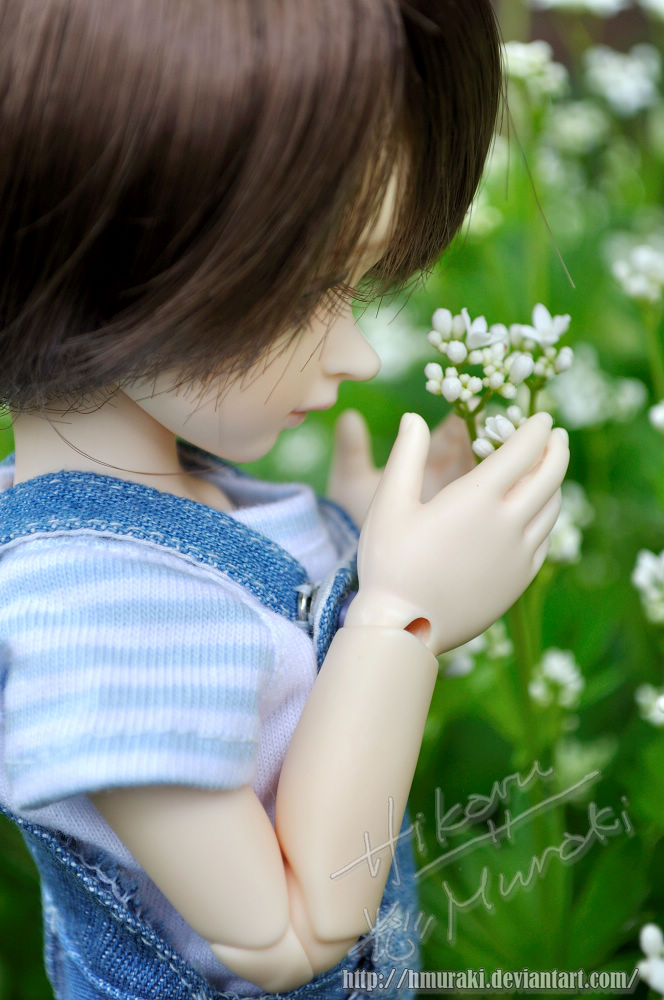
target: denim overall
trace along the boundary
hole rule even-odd
[[[134,483],[95,474],[64,471],[31,479],[0,493],[0,547],[19,537],[58,531],[92,530],[146,541],[185,554],[203,564],[214,567],[255,594],[263,604],[310,632],[319,669],[353,591],[357,530],[342,510],[326,500],[318,501],[335,543],[347,552],[332,573],[317,585],[308,580],[304,567],[276,543],[220,511]],[[142,913],[135,888],[105,853],[95,852],[93,859],[78,842],[26,821],[0,805],[0,809],[18,825],[39,871],[42,889],[45,963],[57,1000],[239,1000],[239,993],[217,991],[167,943],[158,926],[150,924]],[[286,993],[261,995],[258,1000],[278,997],[288,1000],[359,1000],[371,996],[389,1000],[412,997],[406,970],[419,968],[413,855],[407,813],[398,839],[380,911],[369,929],[337,966],[316,976],[311,982]],[[179,442],[182,464],[193,469],[226,464],[201,450]],[[1,465],[14,462],[11,455]]]

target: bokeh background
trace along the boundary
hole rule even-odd
[[[251,468],[269,478],[305,480],[324,491],[334,420],[343,407],[358,407],[371,425],[376,462],[384,463],[404,410],[419,410],[434,427],[450,408],[443,398],[425,392],[424,365],[439,358],[427,339],[435,308],[467,309],[491,323],[528,323],[537,302],[572,318],[564,342],[575,350],[573,368],[556,378],[538,400],[570,434],[572,456],[563,509],[544,569],[515,609],[483,637],[444,657],[411,799],[421,890],[420,928],[426,969],[577,969],[632,972],[642,955],[639,931],[649,921],[664,926],[664,712],[657,700],[664,692],[664,421],[664,349],[662,328],[664,273],[664,89],[661,54],[664,31],[663,0],[506,1],[496,4],[507,44],[508,102],[484,180],[463,232],[427,281],[401,300],[358,309],[359,321],[383,358],[383,372],[372,384],[343,386],[339,407],[282,436],[272,454]],[[0,824],[0,999],[47,1000],[51,994],[42,970],[38,882],[18,834],[4,820]],[[0,433],[0,458],[13,447],[7,418]],[[635,995],[649,995],[642,982]]]

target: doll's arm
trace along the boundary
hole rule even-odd
[[[284,761],[277,797],[275,832],[251,790],[210,793],[179,789],[121,790],[95,796],[95,803],[157,884],[227,966],[268,990],[291,988],[338,961],[376,913],[391,860],[390,839],[399,831],[437,670],[435,654],[457,645],[486,628],[521,594],[543,561],[547,538],[559,510],[559,487],[569,458],[565,433],[551,430],[551,418],[541,414],[525,423],[497,453],[423,505],[419,500],[429,440],[425,422],[411,414],[404,420],[362,533],[358,561],[360,589],[319,673]],[[367,859],[366,846],[381,849]]]

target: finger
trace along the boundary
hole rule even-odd
[[[528,541],[532,546],[533,550],[538,550],[541,545],[547,540],[559,516],[561,505],[561,490],[558,488],[550,499],[531,522],[526,529],[526,537]]]
[[[535,518],[540,510],[546,505],[552,496],[560,486],[569,462],[569,445],[567,432],[560,427],[550,433],[548,446],[539,464],[513,488],[506,499],[517,504],[526,523]]]
[[[375,496],[373,506],[387,504],[394,506],[404,502],[419,502],[421,497],[424,473],[430,442],[429,428],[422,417],[414,413],[405,413],[401,419],[398,434],[389,456]]]
[[[357,410],[347,410],[338,419],[335,426],[335,445],[333,463],[335,472],[343,476],[354,476],[374,468],[372,459],[369,435],[366,423]]]
[[[544,452],[550,434],[553,421],[549,414],[543,412],[536,414],[519,427],[497,451],[487,457],[478,467],[478,472],[483,476],[491,476],[497,487],[504,495],[538,463]]]

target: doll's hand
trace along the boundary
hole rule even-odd
[[[356,410],[347,410],[337,420],[335,428],[335,442],[327,493],[328,497],[343,506],[361,527],[363,523],[382,476],[383,470],[376,467],[372,460],[369,434],[365,420]],[[476,463],[465,424],[459,417],[451,413],[432,431],[429,451],[424,472],[422,499],[426,501],[436,495],[441,488],[475,467]]]
[[[346,410],[338,419],[335,426],[335,441],[327,492],[328,497],[338,503],[348,511],[358,525],[362,525],[383,473],[373,463],[368,429],[363,417],[355,410]]]
[[[476,467],[477,461],[472,450],[467,428],[463,420],[451,411],[443,421],[439,423],[431,433],[431,440],[423,480],[422,501],[426,502],[435,496],[442,488]]]
[[[359,593],[350,606],[345,621],[346,626],[367,625],[406,628],[418,635],[436,655],[459,645],[483,631],[512,605],[532,580],[544,561],[549,535],[560,509],[560,487],[569,459],[567,433],[561,429],[552,430],[552,417],[541,412],[527,421],[499,449],[468,473],[445,487],[429,503],[420,503],[426,459],[429,451],[429,431],[423,419],[413,413],[405,415],[361,534],[358,555]]]

